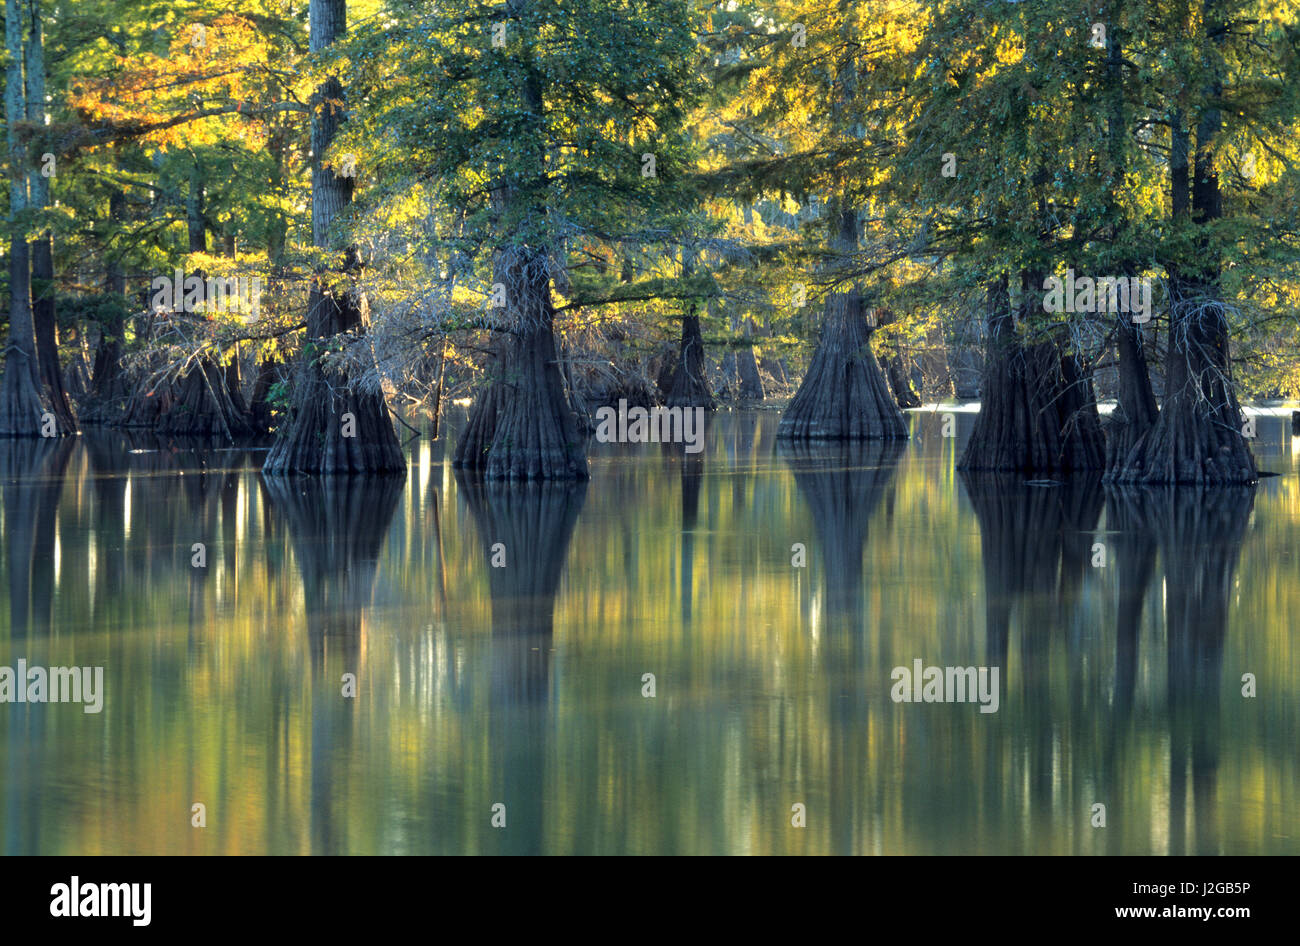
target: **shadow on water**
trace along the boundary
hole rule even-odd
[[[403,476],[341,477],[261,477],[260,482],[270,508],[285,521],[302,578],[312,678],[310,804],[312,846],[316,853],[345,853],[349,812],[339,797],[337,776],[348,767],[354,751],[350,721],[355,700],[343,696],[343,674],[359,674],[361,645],[365,632],[363,613],[371,604],[379,557],[406,484]],[[273,692],[286,692],[285,680],[277,680]],[[357,680],[358,693],[366,681]]]
[[[666,473],[672,475],[674,466],[678,468],[681,486],[681,543],[679,565],[679,577],[681,592],[681,619],[685,630],[691,627],[697,591],[694,573],[696,554],[695,544],[699,521],[700,498],[705,476],[705,451],[689,452],[682,443],[666,443],[660,447]],[[711,444],[710,434],[716,431],[716,419],[711,411],[704,413],[704,427],[699,433],[701,444]]]
[[[824,575],[828,622],[833,632],[847,631],[862,626],[863,606],[863,552],[868,538],[868,524],[887,491],[905,449],[905,441],[846,441],[815,445],[786,441],[778,442],[777,453],[792,470],[797,489],[812,513]]]
[[[1004,705],[1023,716],[1024,773],[1013,773],[1010,781],[1024,777],[1031,818],[1047,819],[1059,797],[1062,739],[1070,735],[1072,767],[1092,773],[1088,797],[1073,801],[1082,811],[1098,800],[1106,805],[1109,818],[1122,818],[1150,800],[1125,797],[1125,786],[1133,781],[1120,763],[1133,757],[1150,738],[1168,737],[1168,853],[1219,853],[1215,788],[1218,761],[1222,670],[1232,584],[1253,502],[1253,488],[1173,489],[1102,487],[1092,478],[1077,478],[1049,487],[1032,486],[1016,477],[962,473],[962,482],[979,522],[986,593],[986,649],[988,665],[1003,667]],[[1112,572],[1115,632],[1113,660],[1092,661],[1086,632],[1075,628],[1089,621],[1082,589],[1108,568]],[[1150,719],[1135,712],[1142,678],[1150,679],[1161,663],[1165,672],[1164,719]],[[985,771],[985,791],[992,798],[1005,789],[1009,773],[991,765]],[[1135,841],[1120,830],[1097,836],[1105,851],[1121,853]],[[1052,677],[1052,645],[1067,659],[1068,675]],[[1189,770],[1194,840],[1186,837]],[[995,752],[1001,736],[989,728],[985,750]],[[1164,654],[1142,654],[1144,640],[1164,648]],[[1146,624],[1164,627],[1165,634],[1142,635]],[[1102,508],[1106,509],[1103,541],[1097,542]],[[1068,692],[1068,718],[1062,718],[1062,691]]]
[[[1219,762],[1223,663],[1234,577],[1254,502],[1255,487],[1195,488],[1106,488],[1107,525],[1115,535],[1116,564],[1121,569],[1116,651],[1115,726],[1129,722],[1134,696],[1142,608],[1158,551],[1163,577],[1169,752],[1169,854],[1219,852],[1216,789]],[[1189,769],[1194,839],[1187,839]]]
[[[0,480],[3,484],[3,498],[6,529],[4,548],[9,596],[9,640],[18,641],[31,636],[48,637],[51,630],[54,581],[55,516],[69,462],[75,447],[75,438],[23,438],[0,442]]]
[[[889,492],[906,443],[893,440],[820,444],[779,442],[776,452],[791,469],[797,490],[812,513],[826,604],[823,617],[826,645],[821,651],[828,687],[829,783],[836,788],[829,802],[830,840],[833,854],[858,854],[873,806],[873,783],[860,776],[871,768],[871,748],[862,735],[869,730],[872,632],[864,601],[864,551],[872,518]]]
[[[55,517],[74,442],[73,438],[31,438],[0,441],[0,482],[3,486],[4,540],[0,548],[4,558],[9,600],[5,665],[12,665],[17,657],[25,657],[34,665],[43,665],[53,625]],[[42,706],[34,708],[25,703],[9,703],[4,706],[6,747],[27,746],[27,751],[5,751],[4,851],[8,855],[40,850],[42,820],[33,816],[42,803],[37,783],[24,777],[27,770],[44,766],[47,718]],[[15,686],[25,686],[25,681],[17,680]]]
[[[540,853],[544,850],[545,763],[550,751],[548,731],[555,602],[573,533],[586,496],[586,481],[531,483],[489,481],[457,471],[456,482],[477,529],[488,574],[492,621],[491,646],[491,701],[488,726],[494,804],[505,804],[506,826],[514,829],[496,834],[509,854]]]

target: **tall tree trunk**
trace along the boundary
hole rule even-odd
[[[70,434],[76,431],[76,420],[64,386],[58,348],[53,258],[53,236],[47,229],[30,242],[33,310],[40,376],[60,434]],[[45,67],[40,0],[27,0],[30,21],[26,51],[26,116],[29,125],[41,127],[45,125]],[[49,179],[42,174],[35,161],[36,155],[28,155],[28,181],[31,209],[40,210],[49,205]]]
[[[1141,325],[1133,321],[1129,313],[1118,313],[1116,325],[1118,364],[1118,387],[1117,408],[1105,423],[1107,455],[1106,480],[1112,480],[1120,474],[1134,445],[1145,436],[1158,419],[1158,408],[1152,387],[1145,349],[1146,341]],[[1128,166],[1126,149],[1128,126],[1123,83],[1123,52],[1119,1],[1114,0],[1109,11],[1107,31],[1108,54],[1106,72],[1106,93],[1109,103],[1107,146],[1111,174],[1106,211],[1114,242],[1122,240],[1127,223],[1118,197]],[[1136,266],[1126,265],[1125,276],[1136,277]]]
[[[34,317],[31,303],[30,260],[28,243],[19,237],[11,237],[9,250],[10,286],[9,338],[6,348],[3,387],[0,391],[0,436],[40,436],[45,416],[50,411],[39,373]],[[26,151],[18,142],[18,126],[25,120],[23,68],[23,17],[18,0],[6,0],[6,48],[8,59],[6,74],[5,105],[10,191],[9,219],[12,224],[27,205]]]
[[[122,309],[113,312],[100,326],[100,337],[94,360],[91,388],[82,406],[82,421],[88,424],[114,424],[121,421],[130,395],[121,366],[125,317],[128,306],[125,293],[126,286],[119,256],[115,248],[106,244],[103,248],[105,260],[105,293],[122,300]],[[116,186],[109,195],[109,240],[116,234],[125,217],[126,203],[124,192]]]
[[[765,394],[753,345],[755,326],[752,319],[746,319],[742,333],[748,344],[736,350],[737,370],[739,381],[739,399],[747,401],[763,401]]]
[[[667,393],[666,404],[670,407],[701,407],[712,411],[715,406],[710,389],[705,364],[705,353],[700,324],[698,304],[692,300],[683,319],[679,353]],[[683,249],[683,276],[692,276],[694,267],[693,250]]]
[[[263,465],[265,474],[324,474],[405,472],[405,462],[382,394],[359,391],[346,370],[328,371],[310,345],[340,334],[363,332],[367,320],[365,302],[348,289],[343,278],[332,284],[325,272],[317,272],[309,297],[306,335],[308,346],[297,372],[289,420]],[[324,155],[336,137],[344,116],[340,106],[344,93],[339,81],[332,77],[314,93],[311,126],[312,163],[312,223],[313,245],[324,248],[336,245],[330,234],[334,220],[352,199],[353,180],[324,165]],[[346,0],[310,0],[310,52],[321,53],[346,34]],[[360,265],[354,248],[346,251],[345,273]]]
[[[883,360],[884,368],[896,401],[900,408],[906,409],[921,407],[920,399],[913,387],[902,353],[897,344],[891,343],[885,347]],[[876,327],[881,327],[892,323],[896,320],[892,312],[884,308],[876,309]]]

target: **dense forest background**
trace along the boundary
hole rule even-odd
[[[1290,0],[877,0],[651,0],[506,0],[497,4],[411,0],[5,0],[5,112],[7,191],[0,436],[49,437],[99,425],[236,439],[274,431],[267,473],[380,472],[405,469],[398,434],[423,413],[436,436],[444,404],[473,398],[455,463],[496,478],[581,478],[596,407],[619,403],[689,407],[785,400],[784,440],[905,438],[901,409],[944,398],[981,398],[981,414],[961,463],[963,468],[1047,472],[1098,469],[1117,482],[1251,482],[1257,475],[1241,400],[1297,398],[1297,147],[1300,5]],[[1051,278],[1150,280],[1150,316],[1115,310],[1091,289],[1064,312],[1043,305]]]

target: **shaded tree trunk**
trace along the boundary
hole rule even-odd
[[[31,264],[31,289],[39,371],[49,407],[55,416],[59,433],[65,435],[76,432],[76,419],[64,386],[58,347],[53,258],[53,236],[45,230],[30,242]],[[44,126],[46,121],[45,102],[46,84],[41,10],[39,0],[27,0],[30,18],[28,40],[26,47],[26,119],[31,126]],[[31,209],[42,210],[49,205],[49,179],[42,174],[34,161],[37,155],[28,155],[28,183]]]
[[[82,421],[88,424],[113,424],[121,421],[130,395],[121,366],[127,306],[125,280],[119,257],[112,247],[105,245],[105,293],[122,300],[122,308],[109,314],[100,324],[100,335],[91,375],[91,388],[82,406]],[[126,201],[124,191],[115,187],[109,197],[109,236],[115,234],[125,215]]]
[[[666,404],[670,407],[702,407],[711,411],[715,406],[711,393],[705,366],[705,353],[697,305],[692,301],[687,314],[683,319],[679,353],[667,391]],[[689,276],[690,269],[689,264],[683,267]]]
[[[167,398],[161,405],[155,428],[161,434],[177,435],[220,436],[230,440],[254,433],[256,429],[238,384],[237,366],[221,366],[207,357],[198,360],[198,364],[174,382]]]
[[[454,467],[477,471],[493,479],[547,480],[588,478],[587,464],[575,416],[565,396],[553,331],[553,314],[545,256],[526,250],[507,250],[498,255],[497,280],[515,290],[507,294],[507,323],[512,327],[494,342],[496,365],[489,388],[475,400],[467,428],[457,444],[453,459]]]
[[[988,289],[988,333],[981,407],[958,469],[1032,473],[1065,473],[1104,468],[1104,443],[1090,382],[1072,355],[1062,352],[1054,339],[1025,344],[1017,331],[1005,275]],[[1030,290],[1035,278],[1028,273],[1022,274],[1022,317],[1028,316],[1034,297]]]
[[[40,436],[44,415],[50,410],[40,376],[34,318],[31,301],[29,244],[21,238],[11,238],[9,251],[10,283],[9,335],[5,356],[5,369],[0,396],[0,436]],[[27,206],[26,152],[18,142],[18,127],[25,117],[24,102],[22,16],[18,0],[6,0],[6,48],[8,59],[6,74],[5,105],[10,181],[10,222]]]
[[[859,288],[855,285],[845,292],[833,293],[827,298],[821,335],[808,370],[780,422],[777,436],[783,439],[816,440],[907,439],[907,425],[890,392],[878,362],[870,346],[870,333]],[[856,249],[858,242],[858,224],[855,210],[840,212],[837,248],[846,253]]]
[[[752,319],[747,319],[744,326],[744,338],[751,343],[736,350],[737,370],[739,378],[739,399],[750,401],[762,401],[765,395],[752,342],[755,333]]]
[[[1145,353],[1145,341],[1141,327],[1121,314],[1117,323],[1118,370],[1118,387],[1117,408],[1106,421],[1106,480],[1110,481],[1120,477],[1135,446],[1142,441],[1157,421],[1159,411],[1151,384],[1149,369]]]
[[[588,473],[583,443],[573,409],[566,398],[553,329],[555,314],[551,298],[552,248],[537,244],[543,237],[505,230],[493,262],[493,281],[506,287],[505,311],[496,327],[506,332],[493,346],[498,356],[489,390],[475,400],[468,428],[456,448],[452,464],[497,479],[540,480],[587,479]],[[510,104],[528,117],[518,132],[519,146],[534,174],[545,178],[548,146],[542,124],[546,112],[541,77],[528,63],[517,62],[516,101]],[[525,204],[514,179],[502,178],[491,182],[490,205],[498,222],[520,217],[537,221],[546,218],[544,202]],[[511,16],[525,17],[530,0],[507,0],[507,10]]]
[[[914,389],[901,352],[897,344],[891,343],[885,346],[883,365],[896,402],[901,409],[917,408],[921,406],[921,401]],[[885,326],[895,321],[894,314],[887,309],[876,309],[876,327]]]

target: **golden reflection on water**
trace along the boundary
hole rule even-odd
[[[792,449],[774,443],[777,414],[735,413],[713,419],[703,455],[664,446],[592,445],[590,483],[520,487],[468,482],[451,471],[444,443],[416,442],[407,478],[369,482],[261,479],[259,450],[212,450],[107,434],[54,443],[0,443],[0,664],[104,666],[107,696],[100,715],[74,705],[0,704],[0,848],[6,853],[1298,853],[1297,738],[1300,501],[1292,437],[1264,417],[1257,446],[1263,468],[1284,472],[1253,490],[1203,494],[1118,491],[1082,481],[1051,488],[954,472],[960,441],[942,438],[936,414],[913,414],[910,444]],[[987,715],[972,704],[893,703],[890,670],[919,658],[928,666],[1000,666],[1000,709]],[[207,827],[190,827],[193,803],[206,805]],[[206,545],[207,568],[191,567],[194,542]],[[1242,674],[1256,675],[1257,697],[1242,698]],[[356,697],[342,696],[343,674],[357,674]],[[792,827],[792,805],[806,805],[806,828]],[[491,826],[495,803],[505,804],[506,828]],[[1106,805],[1106,827],[1089,823],[1096,803]],[[795,544],[806,546],[806,567],[793,567]],[[507,564],[490,566],[499,542]]]

